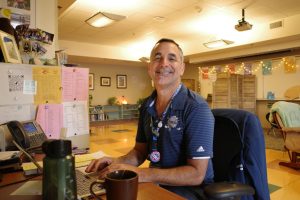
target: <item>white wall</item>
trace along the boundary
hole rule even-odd
[[[55,50],[59,50],[57,49],[58,41],[58,28],[57,7],[57,0],[36,0],[36,28],[38,28],[48,32],[54,34],[54,41],[52,45],[47,45],[43,46],[47,49],[47,52],[43,57],[51,59],[51,58],[55,58]]]

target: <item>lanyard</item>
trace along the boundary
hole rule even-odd
[[[155,163],[155,162],[159,162],[160,158],[160,154],[157,149],[158,149],[158,141],[160,128],[163,126],[163,122],[165,119],[167,113],[171,105],[174,98],[178,93],[181,88],[182,84],[180,84],[177,88],[175,92],[173,94],[166,108],[162,114],[162,115],[160,118],[159,122],[155,123],[153,121],[153,117],[151,117],[151,121],[150,123],[152,134],[152,152],[150,155],[150,160]]]
[[[151,116],[151,121],[152,133],[154,136],[159,137],[159,131],[162,126],[163,126],[163,122],[165,119],[165,117],[169,109],[169,108],[171,105],[174,98],[178,93],[182,86],[182,84],[180,84],[177,88],[175,92],[173,94],[166,108],[162,114],[162,116],[161,116],[159,121],[156,126],[154,126],[153,120]],[[157,127],[155,128],[153,127]]]

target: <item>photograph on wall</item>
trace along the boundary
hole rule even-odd
[[[20,9],[27,10],[29,11],[31,8],[31,4],[30,0],[7,0],[7,5],[8,7]]]
[[[117,88],[119,89],[123,89],[127,88],[127,75],[117,75],[116,78],[117,78],[116,83],[117,81]]]
[[[30,16],[31,15],[27,14],[11,13],[11,23],[13,27],[17,27],[19,25],[28,24],[29,26],[30,22]]]
[[[4,8],[6,8],[10,10],[10,15],[11,23],[14,28],[19,25],[28,24],[31,28],[35,28],[36,27],[35,20],[36,11],[35,6],[35,1],[37,0],[3,0],[6,2],[2,4]]]
[[[100,86],[108,86],[108,88],[111,84],[111,78],[109,77],[100,77]]]
[[[47,51],[39,42],[35,41],[30,41],[31,45],[30,44],[31,48],[31,52],[32,52],[36,55],[44,55]]]

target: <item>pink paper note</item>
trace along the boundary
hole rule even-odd
[[[65,67],[63,68],[62,69],[62,81],[63,93],[62,91],[63,97],[63,101],[65,102],[78,101],[87,101],[88,97],[88,79],[89,69],[87,68],[66,67]]]
[[[62,104],[40,104],[38,107],[37,115],[36,120],[40,125],[45,133],[49,139],[59,139],[60,137],[60,133],[61,129],[63,126],[63,108]]]

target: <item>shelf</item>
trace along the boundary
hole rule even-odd
[[[89,108],[90,114],[90,122],[105,121],[109,121],[127,119],[137,119],[139,116],[138,105],[136,104],[128,104],[124,105],[104,105],[90,106],[90,110]]]

